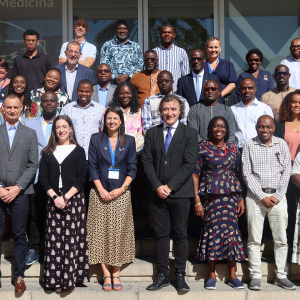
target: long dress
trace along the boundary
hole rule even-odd
[[[227,142],[224,150],[212,145],[208,142],[204,141],[199,146],[198,160],[194,174],[202,176],[198,193],[202,202],[204,209],[204,218],[205,226],[202,233],[197,251],[197,256],[201,261],[208,260],[226,260],[241,261],[245,259],[241,235],[238,225],[238,216],[237,214],[238,204],[241,199],[241,185],[236,175],[240,170],[240,153],[233,143]]]

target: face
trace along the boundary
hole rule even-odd
[[[300,39],[297,39],[293,41],[291,46],[290,49],[291,53],[294,58],[299,58],[300,56]]]
[[[24,77],[20,76],[16,76],[13,82],[13,88],[15,93],[18,94],[24,94],[26,89],[26,81]]]
[[[70,137],[70,133],[72,132],[72,128],[70,127],[68,122],[62,119],[56,121],[55,128],[56,135],[59,141],[65,141],[69,139]]]
[[[289,84],[289,80],[290,76],[289,69],[287,67],[283,66],[280,66],[275,69],[274,79],[275,78],[278,87],[279,86],[285,86]]]
[[[4,111],[6,118],[7,121],[10,122],[17,122],[22,113],[23,107],[21,104],[19,99],[17,98],[13,98],[15,99],[7,99],[4,103]]]
[[[207,100],[211,102],[213,102],[217,100],[220,93],[219,88],[217,83],[213,81],[208,81],[204,86],[204,92],[203,90],[205,100]]]
[[[242,80],[240,83],[239,89],[238,89],[241,95],[243,101],[249,101],[255,98],[255,93],[257,89],[255,86],[255,84],[252,80],[244,79],[246,80]]]
[[[251,55],[248,59],[248,64],[250,69],[254,71],[257,71],[259,68],[261,64],[261,61],[259,55],[255,54],[251,54]]]
[[[275,130],[275,127],[273,119],[269,117],[263,117],[261,118],[260,118],[256,126],[256,130],[259,137],[262,142],[265,143],[271,140],[273,134]]]
[[[168,126],[171,126],[176,123],[177,119],[178,120],[181,113],[181,110],[180,110],[178,101],[174,100],[169,102],[164,102],[161,114],[163,119]]]
[[[212,138],[213,140],[220,141],[224,140],[226,133],[226,127],[225,123],[222,119],[218,119],[214,122],[212,130]]]
[[[116,37],[120,40],[125,41],[127,39],[129,31],[127,26],[123,24],[121,24],[117,26],[116,31]]]
[[[45,87],[51,89],[56,89],[60,82],[61,77],[59,72],[55,70],[51,70],[46,74],[45,81]]]
[[[129,86],[125,85],[121,87],[119,91],[119,99],[123,108],[129,106],[132,100],[132,92]]]
[[[83,19],[79,19],[76,23],[73,28],[75,32],[75,35],[78,37],[86,36],[84,35],[89,31],[88,27],[88,23]]]
[[[293,95],[291,99],[290,108],[292,113],[298,115],[299,115],[300,111],[300,95]]]
[[[97,73],[96,75],[99,82],[106,82],[110,81],[112,76],[110,68],[107,64],[100,64],[97,69]]]
[[[81,55],[80,51],[81,51],[80,47],[81,46],[77,45],[70,44],[65,52],[66,58],[67,56],[67,62],[71,65],[76,65],[78,62]]]
[[[47,92],[42,96],[41,101],[41,105],[43,113],[50,114],[52,115],[56,114],[57,109],[58,105],[58,102],[56,94],[51,92],[52,93]]]
[[[168,26],[163,26],[161,31],[161,35],[160,33],[162,43],[171,44],[176,36],[176,35],[173,28]]]
[[[23,40],[23,42],[25,46],[27,51],[34,51],[36,50],[38,45],[39,45],[39,41],[36,35],[27,35],[25,36],[25,40]]]
[[[206,50],[209,57],[214,58],[218,57],[221,51],[221,49],[220,42],[218,40],[214,40],[214,41],[209,42],[207,46],[206,45]]]
[[[119,115],[113,112],[109,112],[107,115],[106,120],[106,125],[108,129],[109,130],[114,131],[118,130],[121,124],[122,123],[120,118]]]
[[[78,101],[82,104],[86,104],[87,106],[90,102],[91,97],[93,94],[93,87],[89,84],[80,84],[78,87],[77,91],[78,95]]]
[[[200,72],[203,68],[203,66],[206,61],[206,58],[205,60],[203,52],[198,50],[195,50],[191,52],[190,56],[190,60],[192,67],[193,71],[196,73]]]
[[[171,75],[168,73],[162,72],[158,75],[157,82],[160,92],[164,95],[165,95],[171,92],[172,88],[173,81]]]
[[[146,53],[144,57],[144,61],[145,67],[148,71],[152,71],[156,69],[157,67],[158,61],[157,54],[153,53]]]
[[[7,69],[1,66],[0,67],[0,81],[4,80],[6,78],[8,71]]]

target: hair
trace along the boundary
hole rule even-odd
[[[108,113],[111,112],[115,113],[120,117],[121,123],[121,124],[118,130],[118,145],[119,147],[123,147],[126,142],[125,129],[125,125],[124,121],[123,112],[120,107],[115,106],[111,106],[106,109],[103,120],[103,134],[104,132],[107,136],[108,134],[108,129],[106,125],[106,121]],[[100,143],[101,143],[104,135],[103,135]]]
[[[90,85],[92,90],[93,90],[93,83],[88,79],[82,79],[78,84],[78,88],[80,84],[81,85]]]
[[[60,78],[61,76],[61,70],[56,67],[51,67],[46,74],[47,75],[49,71],[53,71],[52,70],[56,71],[60,74]],[[60,80],[60,81],[57,87],[56,86],[56,91],[60,89],[61,85],[61,78]],[[45,88],[45,77],[43,81],[43,82],[40,87],[43,88]]]
[[[298,38],[294,38],[291,42],[291,47],[293,43],[293,42],[297,40],[300,40],[299,36]]]
[[[171,27],[173,30],[174,33],[175,31],[174,25],[173,27],[171,24],[163,24],[161,27],[161,33],[164,26],[165,27]]]
[[[225,123],[226,131],[226,133],[224,139],[225,144],[229,139],[229,126],[227,121],[224,117],[220,116],[214,116],[210,121],[208,125],[207,132],[207,140],[210,141],[212,137],[212,131],[215,121],[220,119],[221,120]]]
[[[38,40],[39,40],[39,34],[36,30],[32,29],[27,29],[23,34],[23,40],[25,40],[25,36],[28,35],[36,35]]]
[[[180,111],[181,112],[179,117],[179,121],[181,119],[185,112],[184,106],[183,102],[178,95],[170,93],[171,94],[167,94],[169,95],[164,96],[160,102],[159,106],[159,110],[160,114],[162,114],[163,104],[166,102],[173,102],[175,99],[178,102]]]
[[[8,95],[12,94],[16,94],[13,87],[13,83],[15,79],[15,78],[19,76],[24,78],[26,83],[26,86],[24,96],[23,107],[29,108],[30,109],[33,103],[31,100],[29,86],[28,81],[25,76],[24,76],[20,74],[17,74],[13,75],[9,84],[8,91]]]
[[[162,70],[158,75],[157,78],[161,76],[163,74],[161,73],[166,73],[170,75],[172,80],[173,80],[173,76],[172,73],[166,70]]]
[[[6,69],[7,72],[9,68],[9,66],[7,62],[4,58],[0,58],[0,67],[2,67]]]
[[[130,104],[130,111],[133,115],[133,113],[137,113],[139,111],[139,107],[138,96],[135,86],[130,82],[123,82],[119,84],[118,84],[115,90],[113,95],[113,99],[111,101],[108,105],[111,106],[120,107],[121,105],[121,103],[119,97],[119,92],[122,86],[127,86],[131,89],[132,95],[132,100]]]
[[[221,42],[219,38],[215,37],[211,37],[207,40],[206,45],[207,47],[209,43],[213,41],[218,41],[220,45],[221,48]]]
[[[255,83],[254,79],[253,79],[249,77],[247,77],[243,78],[240,82],[241,84],[241,82],[246,80],[250,80],[254,83],[254,87],[256,87],[256,83]],[[239,88],[238,86],[237,88]]]
[[[260,57],[260,61],[263,62],[263,53],[258,49],[251,49],[251,51],[250,49],[246,55],[246,61],[248,62],[249,59],[252,54],[255,54],[259,56]]]
[[[146,51],[145,50],[144,56],[147,54],[151,54],[149,53],[153,54],[156,54],[157,57],[157,52],[155,50],[151,49],[150,49]]]
[[[127,28],[128,30],[128,24],[126,20],[118,20],[115,25],[115,29],[118,29],[116,28],[120,25],[125,25]]]
[[[292,97],[295,95],[300,95],[300,91],[299,89],[287,94],[284,98],[280,106],[279,111],[279,115],[282,121],[287,121],[290,119],[291,113],[290,105]]]
[[[68,43],[66,49],[67,52],[68,50],[69,45],[71,45],[78,46],[80,50],[79,51],[81,54],[81,48],[80,44],[76,41],[72,41]]]
[[[8,100],[11,99],[18,99],[19,100],[21,105],[22,105],[22,102],[21,101],[16,94],[9,94],[4,100],[3,105],[5,105],[5,102],[8,98]]]
[[[51,135],[49,139],[48,145],[41,151],[41,155],[45,154],[50,155],[52,155],[56,148],[58,143],[58,138],[56,134],[56,122],[59,120],[65,120],[69,125],[72,129],[72,133],[71,131],[69,138],[70,140],[70,144],[72,144],[79,145],[77,141],[75,132],[73,124],[71,118],[66,115],[59,115],[54,119],[51,132]]]

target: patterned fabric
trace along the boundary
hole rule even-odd
[[[71,102],[71,100],[67,94],[62,92],[60,89],[55,92],[55,93],[57,96],[59,105],[57,109],[58,114],[59,114],[62,108],[66,105]],[[41,98],[45,91],[44,87],[37,89],[31,91],[31,101],[37,103],[40,107],[41,105]]]
[[[93,188],[91,191],[90,195],[87,224],[89,255],[89,263],[92,265],[100,263],[104,263],[113,266],[121,266],[124,264],[132,262],[135,260],[135,240],[130,191],[127,191],[117,199],[107,202],[102,200],[97,190]]]
[[[105,42],[101,49],[100,58],[100,64],[105,63],[109,65],[111,69],[113,79],[118,76],[123,74],[127,74],[131,78],[134,74],[139,72],[143,69],[144,63],[143,57],[143,53],[140,46],[135,42],[128,40],[122,45],[117,38],[113,39]]]
[[[291,156],[286,142],[282,139],[273,136],[271,144],[268,146],[262,143],[258,137],[256,137],[246,142],[244,145],[242,156],[242,162],[243,178],[247,186],[258,199],[261,200],[267,196],[262,190],[262,188],[271,188],[276,189],[276,193],[273,195],[280,201],[284,197],[286,193],[291,171]]]
[[[86,214],[84,192],[77,194],[69,200],[68,212],[57,209],[52,199],[48,197],[47,208],[45,251],[44,283],[47,288],[53,288],[57,287],[66,288],[73,288],[75,284],[80,283],[89,282],[89,275],[88,252],[86,225]]]
[[[159,111],[159,106],[160,102],[164,95],[163,96],[161,92],[157,94],[149,97],[145,99],[142,110],[143,127],[144,133],[145,135],[147,130],[164,122]],[[177,96],[182,100],[184,107],[184,114],[181,119],[180,122],[184,124],[187,124],[187,116],[190,110],[189,105],[186,99],[178,95],[175,96]]]

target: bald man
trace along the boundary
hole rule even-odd
[[[75,36],[74,40],[78,42],[80,44],[81,48],[81,52],[82,54],[79,60],[79,64],[80,64],[89,68],[91,68],[95,61],[97,49],[95,48],[97,47],[92,44],[88,43],[85,38],[86,33],[90,32],[89,31],[88,25],[87,21],[83,19],[78,19],[73,28]],[[65,63],[67,60],[65,53],[68,43],[69,42],[67,42],[62,45],[59,58],[59,64]]]
[[[188,102],[190,107],[200,102],[204,103],[204,99],[203,88],[205,83],[209,80],[214,80],[219,86],[220,84],[218,76],[209,73],[205,71],[203,67],[206,60],[203,51],[199,49],[193,49],[190,54],[190,61],[192,68],[192,72],[178,79],[177,89],[176,94],[177,94],[185,98]],[[218,100],[220,103],[224,103],[220,94]]]
[[[262,273],[259,267],[261,263],[260,248],[265,217],[268,216],[274,242],[274,249],[276,269],[275,268],[276,278],[274,284],[289,290],[297,289],[295,285],[287,279],[287,272],[286,261],[288,250],[286,231],[288,222],[286,193],[291,171],[291,159],[288,146],[284,140],[273,136],[275,129],[274,119],[267,115],[263,115],[258,119],[256,127],[257,136],[246,142],[244,145],[242,156],[242,164],[243,178],[248,188],[246,200],[246,212],[248,228],[248,249],[249,267],[251,280],[249,288],[253,290],[260,290]]]

